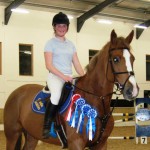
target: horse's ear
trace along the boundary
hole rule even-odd
[[[115,44],[115,42],[117,38],[117,33],[116,35],[114,28],[111,33],[111,39],[110,39],[112,44]]]
[[[130,44],[132,40],[134,35],[134,31],[132,30],[128,36],[125,38],[127,39],[125,39],[128,44]]]

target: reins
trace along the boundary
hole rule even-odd
[[[119,88],[117,87],[116,91],[109,93],[104,96],[100,96],[88,91],[81,88],[80,88],[74,84],[71,83],[71,85],[78,89],[79,90],[92,95],[98,98],[99,99],[101,99],[114,94],[119,95],[121,95],[121,92],[120,94],[116,93],[121,90],[117,89]]]

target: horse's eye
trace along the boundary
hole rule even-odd
[[[118,57],[114,57],[113,59],[114,63],[119,63],[120,62],[120,58]]]

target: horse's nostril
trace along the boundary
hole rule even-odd
[[[131,96],[132,95],[132,91],[130,87],[128,90],[127,88],[126,94]]]

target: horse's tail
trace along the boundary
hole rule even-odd
[[[18,138],[17,142],[15,146],[15,149],[13,150],[21,150],[22,140],[22,133]]]

